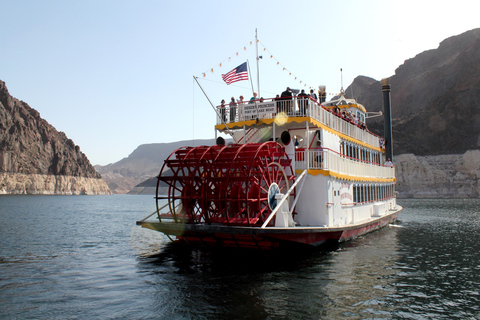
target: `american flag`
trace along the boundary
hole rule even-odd
[[[238,66],[229,72],[225,74],[222,74],[222,78],[227,84],[228,85],[235,82],[244,80],[248,80],[248,75],[247,64],[245,61],[244,63]]]

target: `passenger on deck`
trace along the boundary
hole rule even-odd
[[[314,100],[316,103],[318,99],[316,94],[312,88],[310,91],[310,96],[313,100],[314,98]]]
[[[323,158],[323,149],[321,146],[321,141],[319,140],[316,141],[316,146],[315,151],[316,149],[315,156],[314,160],[315,162],[315,168],[322,168]]]
[[[386,142],[385,141],[383,138],[380,138],[379,143],[381,149],[385,149]]]
[[[236,104],[234,96],[233,98],[232,96],[231,101],[229,104],[230,116],[230,122],[235,122],[236,114]]]
[[[242,94],[237,101],[238,107],[238,117],[239,121],[243,121],[243,108],[244,108],[243,104],[245,104],[244,98]]]
[[[347,120],[351,122],[353,121],[353,119],[351,111],[348,111],[347,114]]]
[[[393,167],[393,164],[390,158],[389,157],[385,163],[385,166],[392,167]]]
[[[305,92],[303,88],[300,93],[297,95],[298,99],[297,99],[299,107],[299,111],[301,115],[306,115],[306,113],[308,102],[308,97],[309,97]]]
[[[220,112],[220,116],[222,120],[222,122],[226,122],[226,115],[225,104],[225,100],[223,99],[221,100],[221,104],[222,105],[218,106]]]
[[[277,94],[275,98],[272,99],[273,102],[274,100],[276,107],[276,113],[279,114],[277,113],[281,112],[281,100],[280,95]]]
[[[252,96],[249,102],[250,104],[254,103],[257,98],[257,94],[255,91],[253,94],[253,98]]]
[[[256,100],[257,102],[257,94],[255,91],[253,94],[253,98],[252,96],[249,102],[249,104],[254,104],[255,102]],[[257,118],[256,117],[256,115],[254,114],[250,116],[249,115],[248,119],[252,118],[253,119]],[[247,120],[247,117],[245,117],[245,120]]]
[[[292,102],[293,95],[289,87],[288,86],[284,92],[282,92],[281,97],[282,99],[280,103],[281,104],[280,111],[281,112],[285,112],[289,114],[293,113],[292,112],[293,100]]]

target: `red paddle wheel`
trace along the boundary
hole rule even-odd
[[[165,162],[158,177],[156,197],[158,212],[166,199],[171,213],[175,222],[199,223],[256,226],[262,225],[276,205],[275,193],[286,193],[295,180],[292,169],[291,162],[282,146],[276,142],[233,144],[226,146],[212,146],[186,147],[177,150],[170,155]],[[159,194],[162,185],[168,186],[167,195],[163,196]]]

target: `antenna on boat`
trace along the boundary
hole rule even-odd
[[[344,93],[343,84],[343,70],[344,69],[340,68],[341,78],[341,90],[340,88],[341,93]]]
[[[203,88],[200,84],[198,80],[198,77],[194,76],[193,77],[194,79],[202,91],[212,107],[217,115],[221,120],[229,134],[231,135],[235,143],[238,143],[233,134],[226,124],[224,119],[219,114],[215,107],[211,101]]]
[[[256,52],[256,56],[257,74],[257,89],[258,97],[261,97],[260,90],[260,85],[259,68],[259,60],[263,58],[263,57],[258,55],[258,44],[257,29],[255,29],[255,34]]]

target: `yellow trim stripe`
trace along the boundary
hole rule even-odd
[[[321,174],[321,175],[334,177],[338,179],[354,181],[380,182],[395,182],[397,178],[378,178],[362,177],[352,176],[344,174],[337,173],[329,170],[311,169],[310,168],[307,172],[311,175],[315,176]],[[296,174],[300,174],[304,171],[300,169],[295,171]]]

